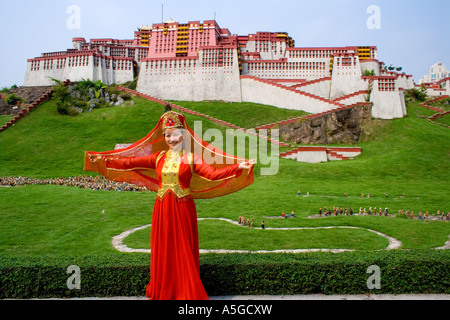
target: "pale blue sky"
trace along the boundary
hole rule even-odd
[[[23,84],[27,59],[39,56],[44,52],[63,51],[72,47],[72,37],[132,39],[136,28],[161,21],[161,4],[164,4],[164,18],[182,22],[211,20],[216,13],[216,19],[221,27],[228,28],[234,34],[245,35],[259,31],[288,32],[296,42],[296,47],[320,47],[324,46],[373,45],[378,46],[379,59],[389,65],[401,66],[407,74],[412,74],[416,82],[428,73],[430,66],[436,62],[441,61],[450,69],[450,45],[449,36],[450,0],[316,0],[312,1],[298,0],[189,0],[120,0],[24,0],[8,1],[2,0],[0,15],[0,87]],[[380,7],[381,29],[368,29],[367,22],[371,15],[366,10],[371,4]],[[72,5],[77,5],[80,9],[80,29],[69,29],[66,23],[70,16],[67,12],[67,8]]]

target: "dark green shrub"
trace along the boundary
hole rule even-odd
[[[131,95],[127,93],[122,93],[119,95],[124,101],[128,101],[132,99]]]
[[[13,93],[8,95],[7,95],[4,100],[8,105],[14,105],[18,103],[19,102],[21,102],[21,98],[20,97]]]
[[[291,254],[234,254],[230,255],[210,254],[201,256],[201,277],[209,296],[228,295],[284,295],[321,293],[329,295],[336,294],[360,294],[371,293],[375,294],[450,293],[449,277],[450,263],[450,253],[446,250],[397,250],[393,251],[363,251],[335,254],[331,253]],[[144,296],[149,277],[149,256],[145,254],[124,254],[126,255],[41,258],[0,258],[0,299],[12,298],[87,297],[132,296]],[[80,266],[81,273],[81,290],[68,290],[67,285],[67,268],[72,265]],[[367,280],[372,275],[366,272],[370,265],[377,265],[380,269],[381,289],[367,289]]]
[[[18,87],[16,86],[18,85],[13,85],[10,87],[3,87],[0,89],[0,93],[5,93],[5,94],[9,92],[11,90]]]
[[[74,117],[80,114],[80,112],[74,107],[70,107],[68,108],[67,109],[67,113],[68,111],[67,115]]]
[[[62,115],[68,115],[68,109],[67,105],[63,102],[59,101],[56,102],[57,108],[57,112]]]
[[[415,88],[407,90],[406,93],[406,97],[413,100],[422,102],[427,100],[427,91],[425,87],[423,86],[422,85],[419,89]]]

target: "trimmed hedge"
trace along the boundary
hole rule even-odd
[[[0,258],[0,299],[59,298],[93,297],[128,296],[141,296],[145,294],[145,288],[149,280],[149,266],[150,260],[148,256],[140,255],[130,255],[120,256],[115,255],[111,256],[56,257],[28,258]],[[77,265],[80,269],[80,279],[81,289],[69,290],[67,284],[68,279],[72,274],[67,273],[68,266]]]
[[[281,295],[322,293],[327,295],[336,294],[357,294],[372,293],[377,294],[450,293],[449,283],[450,255],[448,250],[397,250],[393,251],[363,251],[335,254],[329,253],[285,254],[255,254],[227,255],[213,254],[201,255],[201,275],[206,290],[210,296],[227,295]],[[0,299],[56,298],[134,296],[144,296],[146,286],[149,280],[149,254],[127,254],[107,256],[17,258],[0,257]],[[68,273],[67,268],[72,265],[80,266],[81,273],[81,289],[69,290],[67,286]],[[377,265],[380,269],[381,289],[367,289],[367,281],[372,274],[366,272],[370,265]]]

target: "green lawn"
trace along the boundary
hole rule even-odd
[[[13,116],[7,115],[0,115],[0,127],[4,125],[14,118]]]
[[[219,249],[236,251],[268,251],[324,248],[333,249],[378,250],[384,249],[389,245],[387,240],[366,230],[356,229],[314,229],[292,230],[265,230],[233,225],[228,222],[222,221],[210,221],[199,221],[199,237],[201,249],[208,250],[219,250]],[[129,248],[138,249],[150,249],[150,245],[148,239],[150,229],[148,228],[134,233],[127,238],[125,243]]]
[[[171,101],[175,104],[210,116],[236,125],[243,128],[248,129],[255,128],[262,125],[273,123],[280,120],[284,120],[301,117],[309,114],[303,111],[285,109],[281,109],[270,106],[252,103],[230,103],[219,101],[188,102],[184,101]]]
[[[356,226],[362,229],[287,231],[248,229],[213,220],[199,222],[201,249],[263,250],[317,248],[332,249],[380,250],[387,246],[387,240],[363,229],[375,230],[402,241],[404,249],[425,249],[443,246],[450,233],[450,226],[448,222],[403,219],[395,216],[399,209],[428,212],[450,211],[450,167],[449,148],[450,134],[448,128],[436,125],[419,116],[429,116],[430,111],[412,103],[408,108],[408,117],[389,121],[375,120],[370,136],[357,145],[364,151],[356,160],[315,164],[307,164],[279,158],[275,155],[270,159],[280,161],[277,175],[264,176],[259,173],[265,165],[258,164],[255,168],[255,184],[235,194],[215,199],[196,201],[199,217],[236,219],[241,215],[255,219],[257,225],[264,219],[268,228],[292,227]],[[0,188],[0,256],[85,255],[110,253],[120,255],[111,245],[111,238],[127,230],[150,223],[155,193],[107,192],[57,186],[25,186],[12,188]],[[164,107],[135,97],[135,106],[101,109],[74,117],[60,116],[53,101],[47,102],[0,135],[0,176],[26,176],[38,178],[64,177],[93,174],[82,171],[84,151],[104,151],[113,149],[116,143],[132,143],[144,137],[157,124]],[[302,113],[253,104],[204,103],[178,102],[176,103],[247,128],[289,118]],[[356,212],[361,207],[387,207],[394,217],[344,216],[313,219],[306,218],[325,206],[352,207]],[[125,242],[132,248],[149,248],[149,229],[131,235]],[[216,128],[223,132],[228,128],[202,118],[187,115],[188,124],[193,127],[194,121],[202,121],[203,130]],[[267,219],[268,216],[280,216],[282,210],[296,212],[297,219]],[[297,189],[310,196],[297,197]],[[362,193],[370,193],[370,198],[361,198]]]
[[[435,120],[434,121],[440,124],[445,125],[449,127],[450,127],[450,114],[448,114],[446,115],[441,117]]]

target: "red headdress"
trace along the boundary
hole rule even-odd
[[[111,169],[106,167],[104,162],[91,162],[90,157],[94,155],[100,155],[106,158],[122,158],[147,156],[162,151],[167,151],[169,148],[166,143],[163,133],[167,128],[181,128],[185,129],[184,138],[184,144],[189,148],[186,148],[202,159],[205,152],[217,161],[213,163],[209,163],[212,167],[221,168],[230,165],[245,162],[248,160],[227,154],[204,141],[193,132],[187,124],[184,115],[171,111],[163,115],[156,126],[147,136],[126,148],[104,152],[86,152],[84,162],[84,170],[89,171],[98,172],[109,180],[134,184],[138,186],[145,187],[149,190],[157,192],[158,188],[157,174],[155,169],[137,169],[130,171],[126,171]],[[212,181],[195,174],[193,175],[190,186],[191,192],[191,196],[195,199],[207,199],[226,195],[242,189],[248,186],[254,182],[253,169],[248,170],[244,170],[241,175],[220,181]]]

